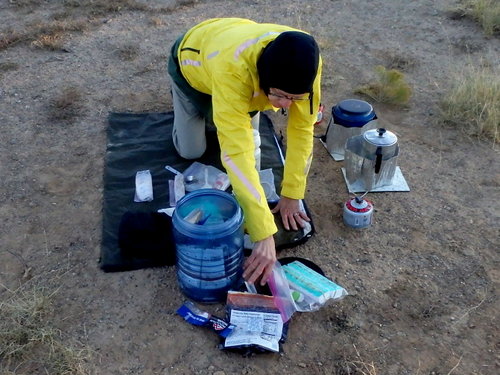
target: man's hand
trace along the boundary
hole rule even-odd
[[[244,279],[253,284],[261,275],[260,285],[265,285],[272,272],[276,259],[276,253],[275,244],[273,236],[269,236],[263,240],[256,242],[251,255],[245,262],[243,275]]]
[[[303,229],[305,225],[305,221],[309,222],[310,220],[306,213],[300,210],[300,200],[288,198],[283,196],[282,195],[275,208],[270,211],[274,213],[280,212],[281,218],[284,226],[286,230],[290,230],[290,226],[293,231],[297,231],[299,226]]]

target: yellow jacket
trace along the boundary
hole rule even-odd
[[[272,24],[259,24],[249,20],[235,18],[209,19],[195,26],[186,33],[178,48],[179,62],[183,76],[194,89],[212,96],[213,116],[221,149],[221,158],[228,174],[235,194],[244,212],[247,231],[254,242],[275,234],[277,230],[255,167],[254,144],[249,112],[273,109],[267,97],[260,88],[257,67],[258,57],[267,44],[276,38],[281,32],[298,30],[285,26]],[[294,101],[288,111],[287,139],[287,150],[281,195],[295,199],[303,199],[307,176],[312,158],[313,140],[313,128],[320,101],[321,58],[314,84],[313,111],[311,115],[309,100]]]

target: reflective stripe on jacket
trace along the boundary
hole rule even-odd
[[[246,227],[252,241],[259,241],[275,233],[277,228],[267,203],[255,166],[253,135],[249,112],[273,109],[265,93],[260,89],[257,68],[257,60],[265,46],[282,32],[297,30],[286,26],[270,24],[259,24],[249,20],[233,18],[209,19],[195,26],[186,33],[178,48],[178,60],[182,74],[192,87],[198,91],[212,96],[213,119],[216,126],[220,145],[222,162],[228,173],[235,194],[244,211]],[[314,91],[312,108],[308,100],[294,101],[288,111],[286,160],[281,191],[280,195],[299,200],[304,197],[307,175],[312,157],[313,139],[313,125],[316,120],[320,99],[321,59],[313,89]],[[314,109],[312,115],[310,108]]]

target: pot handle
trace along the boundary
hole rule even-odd
[[[380,171],[380,170],[382,162],[382,147],[378,146],[380,147],[377,147],[376,152],[375,172],[377,175]]]

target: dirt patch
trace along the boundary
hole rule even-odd
[[[475,61],[499,67],[500,39],[484,36],[479,26],[465,19],[451,17],[449,10],[454,1],[385,2],[381,1],[189,1],[108,2],[36,1],[4,1],[0,6],[0,117],[2,121],[0,164],[0,283],[0,299],[7,298],[9,289],[34,284],[59,290],[54,296],[51,323],[60,331],[63,342],[85,346],[93,352],[86,366],[95,374],[368,374],[498,374],[500,367],[498,332],[499,236],[498,195],[500,180],[498,149],[490,142],[467,137],[456,130],[436,125],[437,102],[449,86],[452,73]],[[311,259],[351,294],[343,300],[313,313],[294,315],[282,355],[267,354],[246,358],[219,350],[215,334],[186,324],[174,313],[184,299],[177,286],[174,268],[159,268],[105,275],[98,267],[100,241],[106,120],[108,111],[167,111],[172,109],[166,65],[169,48],[177,36],[193,24],[209,17],[234,16],[295,26],[311,32],[318,39],[323,54],[323,102],[327,108],[326,121],[317,127],[316,135],[324,134],[332,105],[343,99],[355,97],[354,90],[372,79],[375,65],[403,71],[414,92],[407,109],[373,103],[381,124],[398,135],[401,149],[399,164],[412,191],[405,193],[382,193],[369,195],[375,206],[374,224],[366,230],[356,231],[342,225],[342,204],[348,197],[340,168],[317,140],[310,174],[306,198],[318,231],[305,245],[281,252],[279,256],[301,256]],[[33,43],[44,35],[62,35],[56,48]],[[224,315],[223,305],[211,305],[206,308],[217,315]],[[284,118],[272,114],[277,129],[283,131]],[[50,29],[48,25],[74,25],[77,19],[79,27]]]

